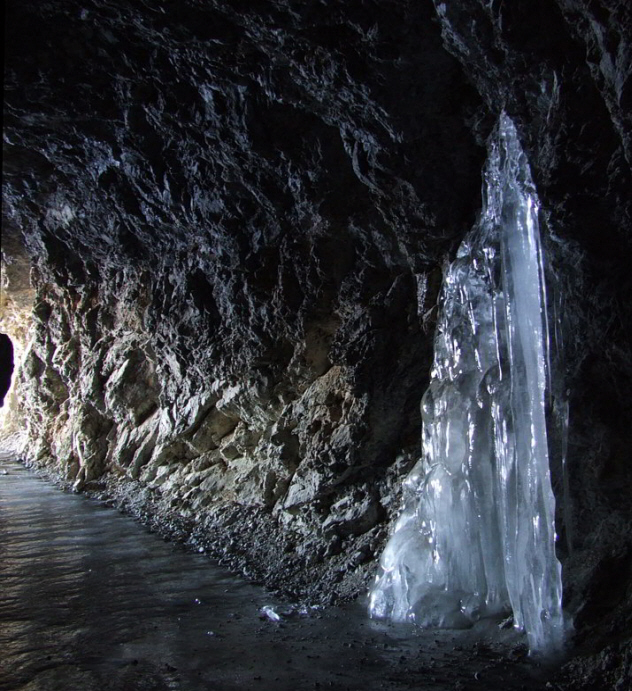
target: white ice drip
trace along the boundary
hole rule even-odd
[[[370,615],[429,626],[465,627],[480,618],[512,609],[516,625],[526,630],[531,651],[549,651],[560,647],[563,637],[561,568],[555,554],[555,500],[551,486],[546,417],[546,403],[549,369],[545,283],[538,220],[538,201],[529,168],[511,119],[503,114],[491,139],[485,173],[484,202],[480,220],[464,240],[444,279],[430,385],[422,400],[423,435],[422,456],[405,481],[403,509],[381,559],[379,572],[370,595]]]

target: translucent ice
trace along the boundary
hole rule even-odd
[[[490,142],[485,174],[484,203],[480,219],[463,242],[444,280],[430,385],[422,400],[423,435],[422,457],[404,482],[404,507],[384,552],[370,598],[371,615],[428,626],[467,627],[479,618],[512,610],[516,625],[526,630],[531,651],[557,650],[563,639],[561,568],[555,554],[554,497],[551,486],[546,410],[550,372],[545,285],[538,221],[538,202],[527,162],[511,120],[503,114]]]
[[[266,618],[272,621],[277,622],[281,621],[281,615],[271,606],[264,606],[260,611],[262,618]]]

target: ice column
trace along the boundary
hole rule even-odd
[[[485,172],[484,201],[480,219],[464,240],[444,280],[430,385],[422,400],[423,435],[422,456],[405,481],[403,509],[381,559],[378,576],[370,594],[370,615],[429,626],[466,627],[481,617],[512,610],[516,625],[526,630],[531,651],[557,650],[563,639],[561,568],[555,554],[554,497],[551,486],[546,410],[550,372],[545,284],[538,221],[538,202],[529,167],[510,118],[503,114],[491,139]]]

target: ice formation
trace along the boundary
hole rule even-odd
[[[560,647],[563,637],[561,568],[555,554],[554,497],[551,485],[546,413],[550,369],[545,284],[538,220],[538,202],[528,165],[512,121],[504,113],[491,140],[485,172],[484,202],[480,219],[461,245],[444,279],[430,385],[422,400],[423,435],[422,456],[405,481],[403,509],[381,559],[378,576],[370,594],[370,615],[429,626],[467,627],[480,618],[512,610],[516,626],[525,629],[531,651],[550,651]]]

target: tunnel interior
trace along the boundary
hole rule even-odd
[[[546,419],[568,419],[568,437],[552,430],[564,458],[551,472],[565,615],[573,620],[568,688],[622,687],[630,673],[632,617],[632,309],[632,225],[631,4],[626,0],[539,0],[526,10],[500,1],[333,0],[227,1],[49,0],[45,3],[6,2],[4,79],[1,331],[2,335],[2,388],[9,387],[12,358],[20,363],[11,428],[22,433],[19,457],[63,486],[118,505],[157,529],[279,593],[320,608],[364,598],[403,502],[404,480],[422,455],[421,399],[430,384],[446,276],[463,258],[458,249],[484,208],[484,168],[490,137],[501,116],[511,117],[539,199],[538,216],[547,273],[556,278],[545,298],[554,338],[564,346],[559,358],[563,395],[547,400]]]

